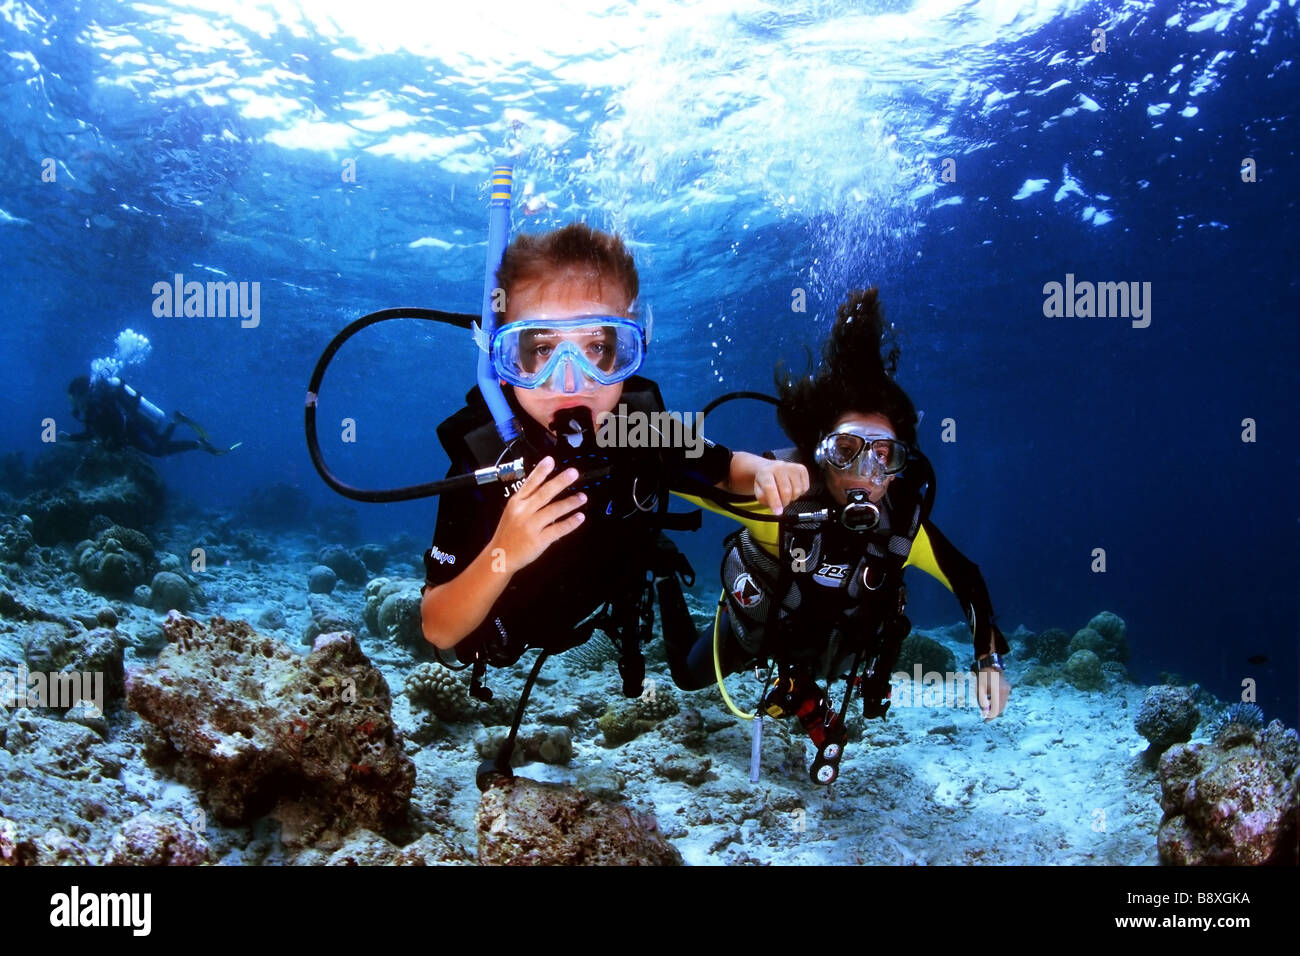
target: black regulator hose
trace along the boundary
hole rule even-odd
[[[325,463],[319,445],[316,421],[316,408],[320,386],[326,369],[341,346],[356,333],[379,322],[397,319],[417,319],[441,322],[467,330],[479,319],[476,315],[412,307],[397,307],[372,312],[350,323],[333,338],[321,355],[312,374],[307,390],[305,406],[305,429],[307,446],[313,464],[325,483],[336,492],[353,500],[368,502],[396,502],[434,496],[445,492],[496,481],[512,481],[524,477],[523,459],[436,481],[394,489],[378,490],[359,489],[346,484],[333,475]]]
[[[779,400],[773,396],[760,392],[743,390],[730,392],[713,399],[701,410],[701,416],[704,417],[721,405],[732,400],[747,399],[760,400],[776,406],[780,405]]]
[[[318,441],[316,411],[320,386],[326,369],[341,346],[356,333],[378,322],[399,319],[415,319],[435,321],[468,330],[479,320],[478,315],[412,307],[398,307],[376,311],[360,317],[340,331],[322,352],[310,379],[305,402],[305,429],[307,446],[314,467],[328,486],[341,495],[353,500],[378,503],[402,501],[435,496],[446,492],[497,481],[508,482],[524,477],[525,465],[521,459],[436,481],[394,489],[359,489],[340,481],[325,464]],[[731,502],[753,500],[751,496],[728,496],[711,487],[701,486],[695,493],[710,499],[721,508],[741,518],[768,522],[826,520],[829,514],[788,514],[780,516],[758,514],[740,510]],[[766,394],[752,391],[736,391],[719,396],[705,406],[701,414],[706,415],[728,401],[751,398],[779,406],[778,399]]]
[[[730,500],[723,496],[727,494],[710,488],[707,492],[702,488],[693,493],[707,498],[720,508],[737,517],[749,520],[777,523],[794,521],[790,515],[768,515],[745,511],[735,507],[735,503],[755,500],[753,496],[732,495]],[[749,399],[762,401],[779,407],[780,403],[778,399],[765,393],[745,390],[726,393],[710,401],[701,411],[701,420],[721,405],[734,400]]]

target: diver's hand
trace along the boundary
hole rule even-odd
[[[780,515],[783,511],[784,507],[807,492],[811,486],[807,468],[797,463],[762,459],[762,463],[755,468],[753,495],[775,514]]]
[[[1005,711],[1012,686],[1004,673],[992,668],[980,669],[977,675],[977,696],[982,717],[987,721],[999,716]]]
[[[501,548],[507,573],[511,574],[532,563],[556,540],[573,531],[583,523],[584,515],[578,510],[588,499],[581,493],[557,500],[555,499],[579,477],[578,470],[571,468],[552,476],[555,466],[553,458],[547,457],[541,460],[510,499],[488,547],[495,556]]]

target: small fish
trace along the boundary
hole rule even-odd
[[[1260,666],[1270,663],[1270,658],[1266,655],[1258,654],[1252,656],[1247,659],[1249,664]]]

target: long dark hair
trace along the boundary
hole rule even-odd
[[[892,327],[885,323],[876,288],[852,290],[837,310],[837,320],[822,349],[822,363],[817,370],[796,378],[781,362],[774,373],[779,399],[778,422],[809,464],[818,443],[844,412],[878,413],[888,418],[899,439],[913,446],[916,442],[917,413],[909,396],[894,380],[900,350]]]

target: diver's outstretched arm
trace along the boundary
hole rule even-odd
[[[926,520],[923,524],[935,562],[942,575],[940,579],[953,593],[961,604],[971,628],[976,659],[991,653],[1005,654],[1009,652],[1009,645],[995,622],[993,609],[985,581],[977,565],[961,553],[939,530],[932,522]]]
[[[996,624],[986,584],[977,566],[957,550],[928,519],[923,526],[935,564],[941,572],[943,581],[960,601],[971,628],[976,661],[982,661],[988,654],[1008,654],[1009,645]],[[1006,708],[1011,686],[999,667],[980,663],[977,675],[977,697],[982,716],[987,720],[998,717]]]

